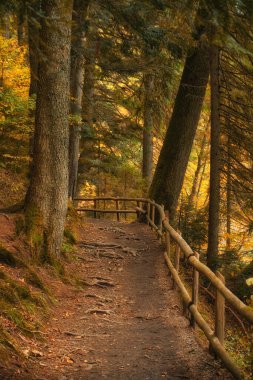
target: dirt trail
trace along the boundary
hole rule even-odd
[[[14,373],[6,375],[5,379],[75,380],[79,379],[92,380],[105,379],[110,380],[207,379],[230,379],[229,375],[200,345],[187,320],[182,316],[180,302],[176,291],[172,290],[163,258],[162,251],[155,236],[146,226],[135,223],[125,224],[102,220],[88,220],[85,228],[81,233],[77,261],[70,265],[86,283],[84,290],[79,291],[70,287],[55,289],[58,301],[55,311],[47,326],[47,339],[36,347],[38,354],[30,358],[26,368],[17,369]]]

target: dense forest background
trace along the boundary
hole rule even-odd
[[[170,224],[177,229],[193,250],[200,253],[200,260],[214,271],[218,269],[224,275],[227,287],[248,305],[252,307],[253,271],[253,96],[253,5],[251,0],[202,0],[198,1],[176,0],[1,0],[0,5],[0,219],[2,225],[0,235],[0,355],[4,346],[13,349],[19,332],[37,335],[40,326],[38,313],[46,314],[48,304],[52,301],[50,292],[45,285],[52,273],[67,282],[81,284],[68,277],[66,268],[72,257],[80,215],[75,210],[75,197],[113,196],[142,197],[149,198],[164,206],[168,212]],[[239,330],[229,319],[229,346],[248,373],[253,361],[249,346],[249,326],[233,313]],[[213,294],[209,284],[202,279],[201,285],[207,299],[205,312],[208,317]],[[15,238],[8,238],[8,228]],[[187,268],[187,263],[183,263],[182,273]]]
[[[234,291],[241,297],[249,298],[252,273],[252,93],[252,62],[253,44],[251,2],[244,2],[130,1],[74,1],[72,24],[68,21],[67,30],[57,37],[67,44],[72,29],[72,36],[68,46],[71,51],[69,110],[63,110],[68,115],[70,145],[68,166],[69,170],[68,194],[71,199],[76,194],[84,196],[148,196],[165,205],[185,239],[206,258],[210,267],[223,267]],[[43,65],[59,71],[58,63],[66,59],[46,47],[48,37],[46,28],[54,32],[53,4],[67,13],[68,2],[61,9],[57,2],[47,6],[47,2],[3,1],[1,5],[1,99],[1,136],[0,149],[1,183],[1,206],[24,204],[25,197],[30,214],[28,183],[34,195],[39,179],[34,180],[34,165],[46,178],[49,171],[47,164],[41,166],[35,161],[47,159],[47,150],[40,152],[36,146],[36,124],[41,123],[36,108],[36,98],[39,85],[39,105],[44,94],[50,93],[50,77],[44,89],[40,85]],[[54,133],[52,142],[62,154],[61,161],[66,160],[61,144],[67,138]],[[43,106],[50,108],[50,98]],[[55,108],[63,106],[61,98]],[[211,66],[211,81],[207,82]],[[64,223],[63,205],[61,229]],[[50,115],[43,115],[45,123]],[[57,170],[62,171],[61,162]],[[54,177],[47,180],[57,182]]]

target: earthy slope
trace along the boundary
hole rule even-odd
[[[154,235],[145,225],[117,223],[103,220],[90,220],[82,227],[76,260],[70,264],[72,270],[84,280],[85,288],[80,290],[57,283],[55,287],[55,295],[58,301],[53,314],[46,327],[45,342],[38,343],[34,352],[25,351],[30,358],[20,366],[7,369],[2,368],[2,379],[55,379],[59,380],[88,379],[142,380],[147,379],[229,379],[230,375],[201,347],[187,320],[182,316],[179,298],[176,292],[172,290],[167,270],[164,263],[161,249]]]

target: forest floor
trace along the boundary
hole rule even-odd
[[[218,361],[214,360],[200,341],[197,335],[189,325],[189,321],[183,317],[178,293],[172,287],[164,261],[162,249],[153,233],[144,224],[132,223],[121,223],[105,220],[85,219],[83,227],[79,230],[79,239],[74,260],[69,263],[70,270],[82,280],[83,287],[79,288],[56,281],[52,285],[56,303],[45,325],[43,340],[34,342],[27,350],[25,340],[23,348],[27,355],[27,359],[14,360],[7,369],[3,364],[0,368],[0,379],[74,380],[81,379],[93,380],[104,379],[110,380],[201,379],[232,379]]]

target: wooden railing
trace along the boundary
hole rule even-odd
[[[140,203],[147,203],[147,199],[143,198],[111,197],[89,197],[82,198],[84,197],[74,198],[74,201],[88,203],[93,203],[93,207],[88,207],[84,208],[79,206],[77,207],[77,211],[84,212],[92,212],[95,218],[101,214],[117,214],[117,220],[120,221],[121,214],[136,214],[138,218],[140,211],[139,213]],[[103,201],[104,207],[106,202],[114,203],[115,208],[99,208],[99,207]],[[130,209],[121,209],[119,204],[123,204],[123,207],[126,207],[126,203],[130,203],[129,202],[133,203],[137,206]]]
[[[84,208],[78,207],[77,211],[93,211],[95,217],[97,213],[115,212],[119,221],[119,214],[136,213],[139,217],[141,213],[146,219],[148,224],[157,234],[161,243],[165,245],[164,257],[172,278],[173,282],[178,288],[181,294],[185,311],[187,308],[191,315],[191,324],[194,328],[197,324],[205,335],[213,352],[222,360],[224,364],[236,379],[244,379],[244,375],[236,364],[231,358],[224,346],[225,316],[225,303],[227,303],[242,317],[247,321],[252,329],[253,323],[253,309],[245,304],[225,286],[224,279],[222,275],[218,272],[214,273],[204,264],[200,262],[198,253],[193,251],[187,243],[182,237],[169,223],[169,217],[163,206],[158,204],[151,200],[143,198],[125,198],[103,197],[98,197],[94,198],[76,198],[75,201],[86,202],[93,202],[94,208]],[[199,281],[199,273],[205,276],[213,286],[215,290],[215,326],[214,331],[203,317],[198,307]],[[190,295],[180,277],[179,272],[180,255],[184,255],[184,257],[193,268],[192,291]],[[115,209],[111,210],[101,209],[97,208],[97,201],[111,201],[115,202]],[[127,209],[121,210],[119,207],[119,201],[128,202],[133,202],[137,205],[132,209]],[[175,251],[174,266],[172,260],[172,241],[176,247]]]

